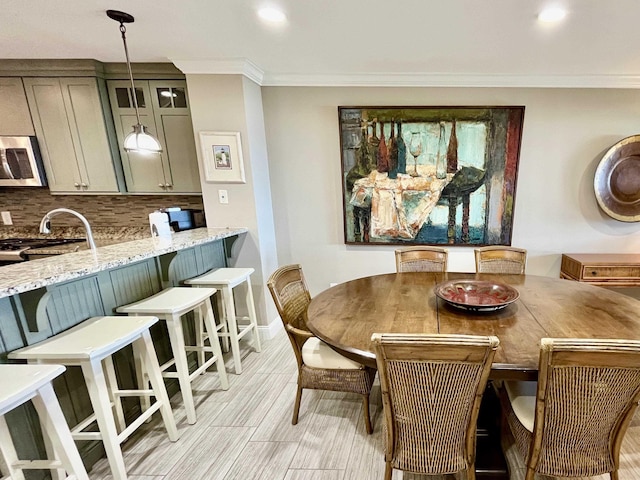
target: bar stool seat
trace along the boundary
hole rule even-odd
[[[174,358],[160,367],[163,376],[169,378],[177,378],[179,382],[187,415],[188,424],[194,424],[196,420],[195,408],[191,386],[193,379],[202,373],[215,362],[222,387],[226,391],[229,386],[217,334],[217,330],[211,304],[209,298],[217,292],[215,288],[195,289],[183,287],[170,287],[157,294],[137,302],[117,308],[118,312],[136,315],[153,314],[166,322],[172,350]],[[186,345],[183,330],[181,315],[194,311],[196,332],[196,346]],[[198,352],[198,366],[194,372],[190,373],[187,358],[187,351],[193,351]],[[205,335],[202,331],[203,322],[210,345],[205,347],[204,341]],[[176,372],[165,371],[173,365],[176,367]],[[205,361],[205,352],[212,353],[211,357]],[[144,378],[138,380],[144,382]]]
[[[47,469],[56,470],[59,478],[74,478],[78,480],[88,480],[88,476],[68,427],[51,383],[54,379],[64,372],[65,367],[61,365],[27,365],[5,364],[0,366],[0,448],[9,477],[14,480],[24,480],[23,470],[32,469]],[[46,460],[19,460],[4,415],[31,400],[39,417],[47,452],[50,458]]]
[[[114,480],[126,480],[127,476],[120,446],[136,429],[156,411],[160,410],[170,441],[178,441],[178,433],[149,331],[150,327],[158,322],[158,318],[148,316],[132,318],[118,316],[93,317],[64,332],[37,344],[10,353],[9,358],[39,363],[57,363],[69,366],[80,366],[86,382],[94,414],[71,429],[71,436],[77,440],[103,440]],[[134,390],[119,390],[111,355],[128,345],[132,345],[135,359],[144,363],[152,389]],[[120,399],[125,396],[155,397],[156,401],[127,427]],[[95,419],[99,428],[99,432],[83,432]],[[112,406],[116,414],[114,419]]]
[[[239,342],[246,334],[252,332],[252,346],[256,352],[260,352],[261,348],[255,308],[250,279],[251,274],[256,270],[252,268],[218,268],[198,277],[186,280],[184,284],[199,287],[213,287],[221,291],[221,299],[217,296],[223,317],[222,322],[222,331],[219,336],[230,341],[234,361],[235,373],[238,374],[242,373],[241,356]],[[248,317],[242,317],[239,319],[249,323],[245,325],[238,325],[234,299],[233,288],[245,283],[245,300],[248,311]]]

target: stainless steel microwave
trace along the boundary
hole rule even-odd
[[[5,186],[44,186],[47,184],[39,148],[36,137],[34,136],[0,136],[0,187]]]

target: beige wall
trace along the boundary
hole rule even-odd
[[[598,208],[593,191],[593,173],[604,152],[617,141],[640,131],[640,91],[609,89],[559,89],[383,88],[347,88],[263,87],[262,92],[265,118],[279,264],[295,262],[302,264],[313,295],[326,288],[330,284],[368,275],[395,271],[393,247],[375,246],[345,246],[343,236],[341,171],[337,107],[359,105],[522,105],[526,107],[515,204],[513,245],[529,249],[528,274],[558,276],[561,252],[638,252],[640,248],[640,224],[618,222],[604,215]],[[472,248],[454,246],[451,250],[450,269],[457,271],[474,271]]]
[[[240,75],[187,75],[187,80],[193,125],[197,143],[204,205],[209,226],[226,227],[247,227],[250,232],[234,245],[232,266],[253,267],[257,272],[251,277],[259,322],[264,325],[274,322],[277,318],[277,313],[266,289],[266,281],[277,264],[269,171],[262,106],[262,93],[258,85]],[[204,178],[199,135],[200,131],[240,132],[246,180],[245,184],[215,183],[206,182]],[[228,191],[229,204],[219,204],[218,192],[221,188]]]

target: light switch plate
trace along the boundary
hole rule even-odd
[[[218,190],[219,199],[219,203],[222,204],[227,204],[229,203],[228,194],[227,190]]]
[[[13,224],[10,212],[8,211],[2,211],[1,214],[2,221],[4,225],[13,225]]]

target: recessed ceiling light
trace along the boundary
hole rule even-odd
[[[272,23],[284,23],[286,20],[286,15],[282,11],[275,8],[266,7],[258,10],[258,16],[265,21]]]
[[[542,22],[549,23],[559,22],[565,18],[568,12],[563,8],[559,7],[550,7],[543,10],[538,16],[538,20]]]

